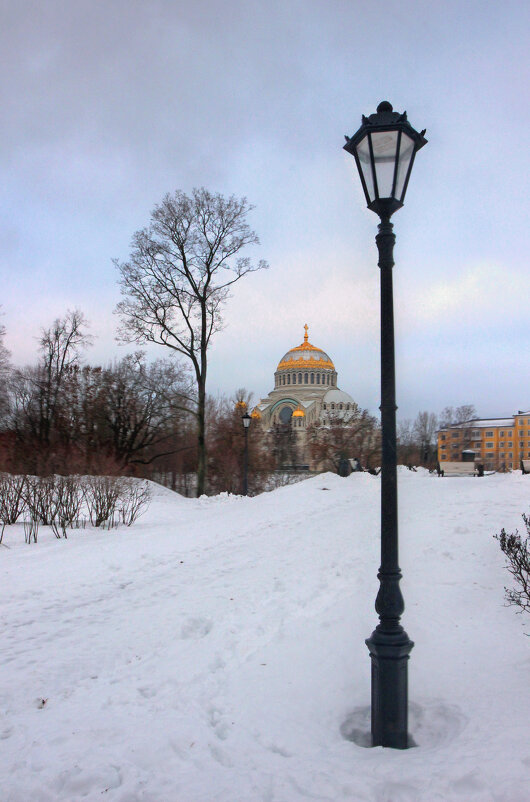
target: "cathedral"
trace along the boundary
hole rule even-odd
[[[332,420],[340,419],[347,425],[349,418],[353,419],[358,409],[357,405],[352,397],[337,386],[337,373],[331,358],[326,352],[309,342],[307,325],[306,323],[303,343],[289,350],[281,359],[274,374],[274,389],[255,406],[251,417],[259,420],[265,430],[281,428],[292,430],[297,436],[302,462],[310,462],[307,453],[305,432],[311,425],[327,425]]]

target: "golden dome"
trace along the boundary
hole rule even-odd
[[[293,412],[292,415],[292,417],[305,417],[305,413],[299,405]]]
[[[305,323],[304,330],[305,328],[304,342],[298,346],[292,349],[284,355],[277,368],[277,371],[305,369],[335,369],[334,365],[329,356],[322,350],[309,343],[308,338],[308,327]]]
[[[256,420],[260,420],[262,416],[258,408],[255,408],[251,414],[251,417]]]

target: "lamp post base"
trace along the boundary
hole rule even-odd
[[[372,746],[382,746],[405,750],[409,746],[408,723],[408,664],[409,656],[414,644],[400,625],[398,631],[385,632],[377,628],[366,641],[371,657],[371,708]]]

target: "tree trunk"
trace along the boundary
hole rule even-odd
[[[205,381],[202,377],[198,384],[198,400],[197,423],[198,449],[197,480],[197,490],[196,494],[198,498],[206,492],[206,472],[207,462],[205,432],[205,401],[206,397],[205,386]]]

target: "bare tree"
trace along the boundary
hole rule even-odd
[[[176,436],[193,409],[193,399],[188,376],[174,360],[158,360],[148,365],[143,354],[139,352],[124,359],[102,373],[106,395],[106,426],[110,433],[109,442],[113,456],[121,466],[136,464],[149,464],[163,456],[172,454],[183,447]]]
[[[6,331],[4,326],[0,324],[0,428],[4,426],[7,419],[9,408],[8,382],[11,371],[10,357],[10,353],[4,344],[4,339]]]
[[[472,420],[477,416],[475,406],[471,404],[466,404],[455,408],[451,406],[446,406],[440,414],[439,419],[440,428],[446,428],[452,425],[459,424]]]
[[[92,343],[92,337],[86,332],[87,322],[80,310],[68,311],[64,318],[55,320],[50,328],[42,331],[39,342],[40,360],[38,365],[15,371],[11,385],[13,400],[13,420],[18,439],[26,448],[30,447],[33,454],[33,470],[40,471],[51,467],[48,463],[51,457],[51,445],[54,438],[56,446],[59,432],[63,440],[68,438],[71,427],[72,409],[67,400],[66,385],[79,366],[82,350]]]
[[[198,444],[197,495],[204,494],[206,486],[205,410],[208,351],[212,337],[222,326],[222,311],[232,285],[246,274],[268,266],[263,260],[254,265],[248,257],[237,256],[245,246],[259,243],[258,237],[245,220],[252,207],[245,198],[226,197],[195,188],[190,197],[181,191],[167,195],[153,211],[149,227],[135,233],[130,258],[125,262],[114,261],[121,275],[121,290],[124,298],[116,308],[122,319],[120,338],[127,342],[153,342],[169,348],[191,361],[197,393],[195,412]]]
[[[326,470],[338,471],[341,460],[356,457],[362,466],[375,467],[374,462],[380,461],[380,440],[377,420],[366,411],[361,409],[356,405],[351,415],[347,419],[333,414],[325,424],[316,423],[309,427],[308,431],[311,455],[314,461]]]
[[[428,463],[431,458],[431,449],[438,424],[437,415],[424,411],[418,413],[413,425],[413,434],[420,451],[420,458],[423,463]]]

